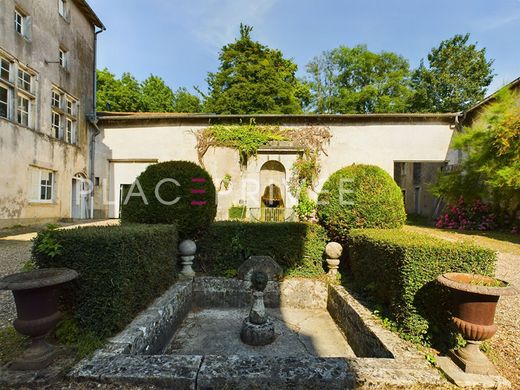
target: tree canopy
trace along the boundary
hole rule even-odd
[[[217,72],[208,74],[207,80],[209,88],[209,92],[205,104],[206,111],[220,114],[237,114],[276,113],[287,114],[298,113],[302,111],[302,106],[299,98],[304,90],[296,76],[297,66],[292,60],[284,58],[282,52],[268,47],[252,40],[251,35],[252,27],[240,24],[240,37],[234,42],[224,46],[221,50],[219,57],[220,65]]]
[[[161,77],[152,74],[141,83],[130,73],[123,73],[120,80],[106,68],[102,70],[97,70],[97,111],[103,111],[126,112],[201,112],[202,108],[198,97],[188,92],[186,88],[180,88],[174,93]]]
[[[481,198],[492,201],[497,211],[504,211],[516,216],[520,209],[520,95],[504,87],[497,95],[496,100],[485,108],[470,128],[465,128],[463,132],[454,138],[453,147],[462,151],[465,157],[461,162],[459,171],[441,175],[438,183],[434,188],[434,193],[453,203],[460,197],[470,201]]]
[[[412,82],[414,93],[410,107],[411,111],[426,112],[457,112],[465,110],[484,98],[487,88],[494,77],[492,68],[493,60],[486,59],[486,48],[478,49],[476,44],[469,43],[470,34],[464,35],[457,35],[447,40],[442,41],[438,48],[432,48],[427,57],[428,65],[427,67],[422,60],[419,67],[413,73]]]
[[[307,71],[310,77],[308,84],[311,90],[311,108],[318,113],[363,113],[386,112],[406,112],[410,93],[410,73],[408,61],[403,57],[391,52],[376,53],[369,51],[365,45],[358,45],[351,48],[344,46],[325,52],[320,56],[314,58],[307,66]]]

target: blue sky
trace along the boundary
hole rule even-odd
[[[206,91],[206,78],[208,71],[217,71],[219,49],[237,37],[240,21],[253,26],[253,38],[273,48],[279,49],[298,64],[298,75],[305,76],[305,66],[315,55],[343,44],[349,46],[365,43],[371,51],[393,51],[406,57],[414,68],[421,58],[425,58],[432,47],[458,33],[471,33],[471,39],[487,49],[488,58],[493,58],[496,76],[489,93],[520,76],[520,0],[296,0],[88,0],[92,7],[107,27],[107,31],[99,35],[98,68],[107,67],[117,75],[128,70],[141,81],[152,73],[163,77],[174,90],[183,85],[191,91],[195,85]]]

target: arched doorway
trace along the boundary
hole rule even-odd
[[[279,161],[271,160],[263,164],[260,170],[260,179],[261,197],[260,202],[261,220],[266,221],[284,221],[285,217],[286,189],[286,171],[284,166]]]
[[[77,173],[72,179],[71,204],[71,219],[87,219],[89,215],[88,204],[89,188],[89,184],[86,177],[83,173]]]

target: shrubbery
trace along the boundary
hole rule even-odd
[[[239,205],[237,206],[234,205],[229,208],[228,213],[228,217],[230,220],[234,220],[239,219],[241,220],[246,218],[247,207]]]
[[[154,224],[177,224],[180,235],[184,238],[193,238],[210,225],[216,216],[216,191],[211,177],[208,172],[193,162],[183,161],[169,161],[148,166],[146,170],[138,177],[137,181],[141,187],[148,204],[144,200],[139,194],[139,186],[135,186],[132,191],[133,196],[124,195],[128,199],[127,203],[122,205],[121,218],[123,222]],[[163,182],[158,188],[157,184],[166,179],[171,180]],[[165,201],[174,204],[165,204],[161,199]],[[160,197],[159,199],[156,194],[156,190]],[[173,178],[177,183],[171,182]]]
[[[357,228],[398,228],[404,224],[406,217],[401,190],[390,176],[381,168],[369,165],[358,165],[354,164],[339,170],[332,174],[325,183],[319,195],[317,212],[320,222],[327,230],[331,239],[340,240],[347,235],[349,230]]]
[[[93,332],[100,337],[107,337],[120,330],[130,322],[143,309],[173,283],[177,275],[176,258],[178,240],[176,227],[172,225],[126,225],[128,226],[90,227],[67,230],[45,230],[38,235],[33,246],[33,256],[39,268],[64,267],[76,270],[80,275],[78,279],[69,285],[64,304],[65,311],[72,315],[82,329]]]
[[[463,243],[454,243],[424,235],[397,229],[381,230],[375,229],[351,230],[348,240],[349,263],[354,287],[367,293],[377,302],[385,306],[391,320],[395,321],[402,332],[415,340],[428,341],[428,334],[433,336],[440,334],[446,339],[445,334],[448,330],[448,307],[444,292],[435,281],[438,275],[448,272],[466,272],[492,275],[496,259],[494,251]]]
[[[269,255],[282,266],[286,274],[302,276],[318,276],[323,274],[322,258],[327,239],[325,231],[321,226],[315,224],[299,223],[253,223],[233,221],[215,222],[209,230],[197,244],[199,248],[198,261],[204,270],[213,274],[231,276],[248,257],[254,255]]]
[[[491,230],[495,228],[497,224],[496,217],[490,205],[485,203],[478,199],[469,204],[465,201],[463,197],[460,197],[457,203],[452,205],[448,205],[442,214],[438,218],[435,226],[438,228],[454,229],[461,230],[479,230],[483,231],[487,230]]]

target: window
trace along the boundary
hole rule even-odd
[[[10,72],[11,66],[10,62],[3,58],[0,58],[0,78],[6,81],[10,81]]]
[[[74,133],[73,129],[74,127],[74,123],[71,119],[67,118],[66,121],[66,142],[73,144],[75,140],[73,139]]]
[[[52,108],[51,113],[51,117],[52,133],[55,138],[62,139],[68,143],[75,144],[76,142],[77,112],[77,108],[78,102],[71,96],[60,90],[59,91],[57,86],[52,92],[51,104]]]
[[[61,106],[61,95],[57,92],[56,91],[52,91],[51,103],[53,107],[58,108],[62,107]]]
[[[62,136],[61,131],[61,118],[60,114],[54,111],[52,111],[52,126],[53,134],[55,138],[61,139]]]
[[[28,16],[21,11],[19,10],[15,10],[14,19],[15,27],[15,31],[27,39],[29,38],[29,20]]]
[[[18,86],[24,90],[30,93],[32,89],[31,87],[32,85],[32,76],[27,72],[19,68],[18,73]]]
[[[68,51],[62,48],[60,48],[59,51],[59,63],[63,68],[67,68],[68,64]]]
[[[30,100],[25,97],[20,95],[18,96],[17,113],[17,122],[22,125],[28,127],[29,125],[29,118]]]
[[[66,113],[70,115],[74,115],[74,104],[72,100],[68,99],[66,101]]]
[[[70,16],[68,4],[67,0],[58,0],[58,12],[65,20],[69,21],[69,14]]]
[[[414,161],[413,166],[413,183],[416,184],[420,184],[421,182],[422,168],[422,164],[420,163],[415,163]]]
[[[34,202],[52,202],[54,198],[55,174],[54,172],[50,170],[33,167],[30,171],[30,185],[29,192],[30,200]]]
[[[9,111],[8,113],[9,107],[9,89],[1,85],[0,86],[0,117],[7,118],[9,117]]]

